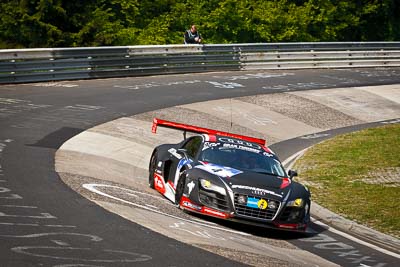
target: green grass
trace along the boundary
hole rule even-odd
[[[309,149],[303,157],[297,161],[294,168],[298,170],[299,174],[298,180],[309,185],[313,201],[343,216],[377,230],[400,238],[400,185],[399,181],[400,165],[400,125],[396,124],[362,131],[339,136],[319,144]],[[377,180],[377,177],[397,177],[397,182],[385,182],[373,185],[364,179]]]

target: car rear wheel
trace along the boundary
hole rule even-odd
[[[155,188],[154,185],[154,174],[156,169],[157,159],[157,153],[155,150],[152,155],[150,160],[149,169],[149,179],[148,177],[149,183],[149,187],[153,189]]]
[[[186,174],[186,170],[185,170],[180,173],[178,182],[176,187],[175,200],[175,204],[178,205],[179,205],[184,191],[185,185]]]

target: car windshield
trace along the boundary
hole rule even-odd
[[[251,171],[261,173],[270,174],[278,176],[286,176],[285,172],[280,162],[274,155],[264,151],[252,149],[246,150],[247,149],[228,148],[219,143],[213,143],[213,146],[205,146],[205,147],[199,156],[199,160],[202,161],[215,164],[233,168],[244,171]]]

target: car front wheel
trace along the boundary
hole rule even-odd
[[[150,160],[149,169],[149,178],[148,176],[149,183],[149,187],[153,189],[155,188],[154,185],[154,174],[156,169],[157,159],[157,153],[155,150],[152,155]]]
[[[178,205],[179,205],[184,191],[185,186],[186,174],[186,170],[185,170],[181,172],[179,178],[176,188],[175,199],[175,204]]]

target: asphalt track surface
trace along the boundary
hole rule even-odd
[[[195,266],[242,265],[225,258],[163,236],[106,211],[78,194],[63,183],[54,170],[54,156],[56,151],[65,141],[88,128],[121,117],[158,109],[201,101],[251,95],[314,89],[353,87],[400,83],[400,69],[315,70],[267,72],[271,74],[292,73],[279,79],[258,79],[240,80],[247,88],[235,87],[232,81],[222,83],[217,74],[198,74],[99,80],[61,82],[57,83],[6,85],[0,87],[0,266],[130,266],[136,264],[152,266]],[[345,251],[357,261],[364,257],[375,256],[382,260],[371,262],[369,266],[395,266],[399,260],[365,248],[363,252]],[[297,148],[293,145],[289,146],[276,144],[275,148],[282,160]],[[329,260],[347,256],[325,253]],[[240,76],[244,72],[227,73],[232,76]],[[300,244],[299,240],[293,239],[294,244]],[[186,83],[188,79],[196,82]]]

